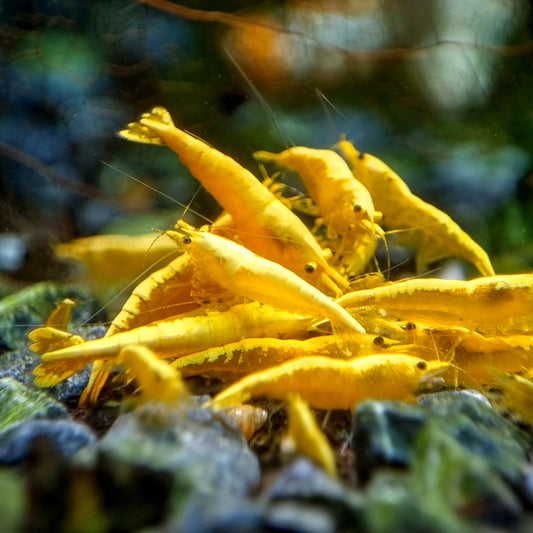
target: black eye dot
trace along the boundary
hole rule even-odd
[[[411,331],[415,330],[417,326],[413,323],[411,322],[407,322],[404,327],[405,330],[407,331]]]
[[[373,341],[374,344],[379,346],[384,344],[384,338],[382,336],[378,336],[374,338]]]
[[[365,153],[363,152],[359,152],[358,158],[361,160],[365,158]]]
[[[422,370],[426,370],[427,368],[427,363],[424,361],[419,361],[416,365],[418,369]]]
[[[361,205],[359,204],[355,204],[353,208],[354,212],[356,212],[357,213],[362,211],[363,209]]]
[[[192,241],[191,237],[187,235],[184,235],[182,239],[183,244],[190,244]]]
[[[311,262],[309,263],[307,263],[304,268],[305,272],[310,274],[315,272],[317,266],[315,263]]]

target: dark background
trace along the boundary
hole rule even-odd
[[[261,175],[251,155],[256,149],[279,150],[294,144],[328,148],[344,133],[359,149],[378,155],[400,174],[417,194],[446,211],[489,251],[498,273],[531,271],[533,263],[533,24],[528,2],[517,0],[387,0],[252,2],[223,2],[224,11],[237,17],[210,13],[223,3],[210,1],[184,2],[180,4],[203,12],[194,16],[215,21],[187,20],[129,0],[34,0],[2,3],[0,9],[0,267],[3,279],[16,279],[21,283],[63,276],[63,270],[52,260],[50,244],[102,232],[142,233],[171,224],[193,197],[199,187],[169,149],[121,141],[115,133],[154,105],[166,106],[179,126],[194,133]],[[201,190],[191,205],[209,217],[217,213],[217,203]]]

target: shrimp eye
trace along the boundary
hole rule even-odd
[[[416,365],[418,369],[422,370],[426,370],[427,368],[427,363],[424,361],[419,361]]]
[[[384,344],[384,338],[382,336],[378,336],[374,338],[373,341],[374,344],[380,346]]]
[[[311,274],[315,272],[317,268],[317,263],[313,262],[310,262],[305,265],[304,269],[306,273]]]
[[[360,204],[355,204],[353,208],[354,212],[356,213],[361,212],[363,208],[362,207]]]
[[[403,328],[404,329],[407,331],[412,331],[416,329],[416,324],[415,324],[411,322],[407,322]]]
[[[187,235],[184,235],[182,239],[182,243],[187,245],[191,243],[192,241],[191,237]]]

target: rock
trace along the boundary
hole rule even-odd
[[[190,494],[190,487],[183,479],[177,479],[175,473],[158,468],[153,468],[144,464],[131,462],[127,463],[114,456],[106,454],[98,454],[96,461],[89,470],[95,472],[97,492],[105,519],[106,527],[103,531],[112,531],[116,533],[128,533],[161,523],[166,516],[173,493],[175,493],[174,500],[184,499]]]
[[[513,525],[524,512],[518,497],[499,474],[499,469],[475,448],[468,450],[453,434],[449,433],[438,423],[431,421],[421,432],[416,441],[414,458],[411,473],[412,490],[430,508],[446,507],[455,511],[459,514],[475,520],[484,522],[488,525],[504,527]]]
[[[325,509],[302,502],[286,501],[275,503],[269,507],[266,517],[266,531],[288,531],[292,533],[334,533],[338,531],[335,525],[335,518]]]
[[[433,499],[429,504],[425,495],[420,494],[413,489],[412,483],[407,473],[385,469],[377,472],[372,478],[365,493],[366,499],[366,525],[362,530],[371,533],[428,533],[461,533],[472,532],[474,529],[447,507],[442,505],[434,505]]]
[[[0,435],[17,424],[27,420],[42,419],[56,419],[67,418],[67,411],[63,405],[51,398],[44,392],[29,387],[12,378],[2,378],[0,381]]]
[[[520,430],[493,410],[485,399],[467,391],[438,393],[420,398],[419,406],[392,402],[367,401],[359,405],[356,412],[350,444],[355,449],[357,474],[360,480],[370,482],[368,490],[370,530],[385,531],[397,519],[400,531],[454,531],[456,527],[470,528],[476,522],[506,526],[515,525],[524,512],[521,500],[527,492],[527,477],[524,473],[528,460],[529,441]],[[389,486],[376,487],[384,475],[379,469],[384,467],[403,469]],[[468,516],[472,521],[461,525],[456,523],[460,516]],[[383,505],[387,512],[379,510]]]
[[[345,490],[339,482],[326,474],[322,469],[316,466],[306,458],[299,458],[288,465],[280,474],[270,489],[268,496],[269,500],[277,500],[294,498],[299,499],[338,501],[344,498]]]
[[[111,461],[127,469],[129,465],[141,465],[152,469],[170,473],[175,479],[191,485],[202,492],[219,491],[237,495],[244,495],[260,480],[260,473],[258,460],[250,450],[240,432],[232,426],[229,421],[210,410],[192,405],[171,409],[161,404],[149,403],[130,413],[120,415],[113,426],[95,448],[98,454],[106,456]]]
[[[12,378],[31,387],[34,378],[33,374],[33,370],[39,363],[40,359],[38,355],[32,352],[27,348],[22,348],[17,351],[7,351],[1,354],[0,361],[0,379],[5,378]]]
[[[195,493],[189,500],[185,509],[178,518],[172,520],[162,528],[157,529],[157,533],[239,533],[260,532],[265,529],[265,510],[263,505],[252,501],[224,493],[209,492],[211,493]]]
[[[509,481],[516,485],[521,483],[523,470],[527,462],[527,451],[531,445],[531,439],[527,435],[508,420],[499,415],[490,405],[486,398],[474,391],[448,391],[440,393],[421,397],[419,401],[423,407],[429,410],[429,417],[433,420],[438,419],[447,433],[455,438],[467,451],[475,454],[487,461],[490,465]]]
[[[412,463],[414,442],[429,420],[435,421],[441,426],[443,431],[451,435],[467,449],[472,451],[490,463],[495,469],[512,482],[520,483],[522,469],[527,462],[527,454],[528,442],[523,433],[492,409],[485,401],[467,391],[432,394],[421,398],[421,405],[411,405],[400,402],[384,401],[368,401],[359,405],[355,414],[350,443],[356,453],[356,466],[359,479],[365,481],[374,469],[381,466],[407,467]]]
[[[5,378],[12,378],[30,387],[33,387],[34,377],[33,370],[40,362],[40,357],[26,348],[15,352],[4,352],[0,358],[0,379]],[[77,404],[80,396],[88,381],[90,373],[90,364],[85,369],[53,387],[46,388],[37,389],[47,394],[60,402],[64,402],[73,406]]]
[[[95,443],[96,439],[93,433],[87,426],[68,420],[29,420],[16,425],[4,433],[0,439],[0,463],[9,465],[18,463],[26,459],[31,451],[34,440],[45,438],[62,454],[68,459],[81,448]]]
[[[314,504],[317,508],[321,508],[328,512],[334,520],[337,529],[350,528],[358,529],[362,525],[365,508],[365,500],[361,494],[343,487],[339,481],[330,477],[321,469],[305,458],[301,458],[294,461],[282,471],[271,488],[267,496],[269,502],[291,501],[303,501]]]
[[[426,422],[426,414],[423,409],[418,406],[396,401],[365,401],[358,406],[355,415],[350,443],[355,452],[357,473],[360,481],[366,481],[374,470],[380,466],[405,467],[411,463],[413,443],[420,430]]]

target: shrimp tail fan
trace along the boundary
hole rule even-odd
[[[128,124],[124,130],[119,131],[118,135],[123,138],[130,141],[148,144],[165,145],[165,141],[154,131],[147,126],[137,122],[133,122]],[[155,107],[149,112],[143,114],[141,120],[157,122],[159,124],[163,124],[173,128],[174,126],[172,119],[168,111],[162,107]]]
[[[50,387],[56,385],[73,375],[81,371],[87,365],[87,361],[57,360],[55,361],[45,362],[39,365],[33,370],[34,377],[34,384],[41,387]]]
[[[28,336],[33,343],[30,347],[32,351],[40,355],[50,352],[68,347],[85,342],[81,336],[72,334],[62,330],[51,327],[41,327],[30,332]]]

